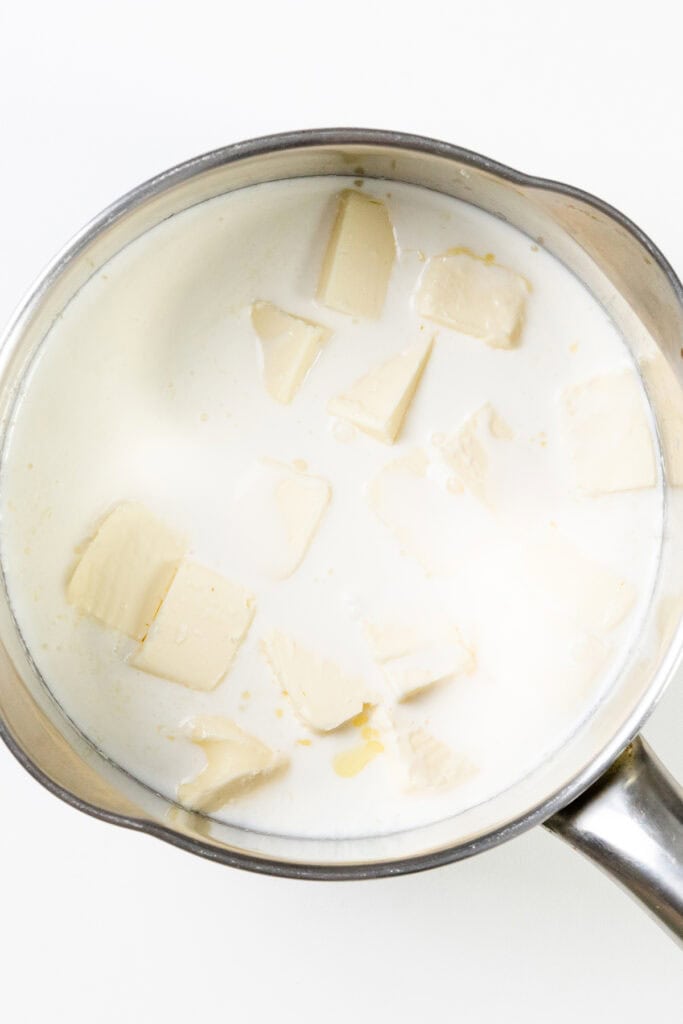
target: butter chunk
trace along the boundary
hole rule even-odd
[[[418,727],[399,735],[397,745],[405,776],[407,790],[415,792],[434,791],[447,789],[470,778],[476,770],[466,757],[457,754],[447,745],[422,728]]]
[[[619,625],[635,606],[636,596],[633,586],[610,569],[586,555],[565,537],[553,531],[552,535],[531,548],[528,564],[535,577],[544,589],[549,603],[557,608],[564,618],[573,622],[585,632],[599,636]]]
[[[399,545],[401,553],[418,561],[428,576],[447,576],[456,571],[462,562],[456,545],[444,545],[443,538],[453,535],[453,497],[428,476],[430,464],[427,454],[422,449],[414,449],[386,464],[371,482],[368,491],[368,500],[371,508]]]
[[[107,516],[88,545],[67,586],[67,600],[81,611],[137,640],[144,638],[172,580],[179,561],[187,549],[184,539],[166,526],[141,504],[131,502],[120,505]]]
[[[393,443],[396,439],[432,350],[432,340],[419,342],[395,356],[357,381],[348,392],[334,399],[329,403],[328,410],[331,415],[348,420],[364,432],[386,443]]]
[[[273,399],[286,405],[291,402],[330,333],[328,329],[318,324],[292,315],[267,302],[260,301],[253,304],[251,310],[252,324],[260,340],[263,354],[263,374],[266,390]]]
[[[487,403],[467,419],[463,425],[452,437],[446,438],[440,448],[441,456],[455,474],[457,481],[475,497],[486,504],[492,504],[489,476],[489,447],[492,440],[510,440],[513,435],[509,427],[497,414],[491,405]]]
[[[367,621],[364,625],[364,632],[374,659],[381,663],[406,655],[420,645],[421,633],[419,627],[407,625],[403,622],[391,622],[380,625]]]
[[[476,662],[473,653],[463,642],[457,629],[452,629],[439,635],[426,639],[411,650],[396,657],[388,659],[383,666],[385,676],[394,694],[399,701],[405,701],[428,688],[474,670]]]
[[[189,738],[202,749],[206,758],[206,765],[195,778],[180,785],[177,792],[177,799],[184,806],[192,810],[209,813],[217,810],[235,796],[241,794],[285,766],[288,761],[282,755],[272,750],[257,738],[243,731],[230,719],[206,715],[196,718],[189,728]]]
[[[186,561],[181,564],[146,638],[132,660],[132,664],[143,671],[171,680],[196,690],[211,691],[226,674],[249,628],[255,612],[255,600],[246,590],[199,564]]]
[[[354,191],[345,191],[340,195],[337,213],[323,262],[317,295],[318,300],[326,306],[349,315],[377,319],[381,314],[396,252],[393,230],[387,209],[381,201]]]
[[[562,397],[562,427],[573,464],[576,486],[583,493],[591,496],[654,487],[657,480],[654,447],[646,413],[646,403],[636,375],[629,371],[594,378],[565,391]]]
[[[280,631],[274,631],[263,641],[262,650],[282,690],[286,692],[298,716],[308,725],[320,731],[331,731],[360,713],[367,698],[367,690],[363,679],[348,676],[333,662],[325,660],[305,649]]]
[[[290,577],[301,563],[319,527],[331,497],[331,485],[323,478],[307,473],[271,459],[260,459],[242,482],[235,506],[231,524],[236,542],[246,557],[264,574],[271,578],[280,580]]]
[[[662,354],[658,353],[641,364],[641,372],[651,394],[658,421],[668,484],[673,487],[683,487],[683,390],[674,371]]]
[[[490,346],[498,348],[512,348],[519,339],[524,321],[526,301],[530,286],[524,277],[502,266],[463,250],[455,251],[432,258],[425,269],[417,297],[417,308],[420,315],[463,333],[481,339]]]

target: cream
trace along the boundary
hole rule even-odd
[[[433,192],[392,182],[364,181],[361,191],[386,202],[398,250],[379,319],[365,320],[334,311],[315,299],[338,193],[351,186],[348,179],[319,178],[257,186],[216,199],[168,220],[124,250],[89,281],[49,332],[17,404],[2,467],[2,558],[16,620],[48,687],[75,723],[107,756],[169,799],[205,765],[204,753],[187,738],[187,722],[200,715],[225,716],[289,760],[289,766],[213,813],[228,822],[282,834],[349,837],[403,829],[444,817],[500,792],[528,772],[584,718],[612,680],[644,614],[656,569],[661,529],[661,485],[596,497],[580,493],[563,422],[563,394],[601,375],[633,373],[650,434],[649,410],[628,350],[605,312],[569,272],[528,238],[478,209]],[[189,541],[188,556],[255,595],[255,617],[226,678],[211,692],[198,692],[139,670],[133,663],[136,641],[81,614],[67,600],[66,588],[84,541],[107,511],[127,499],[139,502]],[[456,247],[487,254],[531,283],[524,325],[516,347],[501,351],[419,316],[414,299],[428,258]],[[272,633],[282,633],[363,683],[377,710],[325,735],[307,727],[275,678],[261,647]],[[260,542],[265,514],[245,508],[250,494],[258,496],[261,460],[274,460],[329,482],[331,498],[290,576],[267,568],[280,555]],[[330,404],[374,368],[432,335],[434,346],[393,446],[329,414]],[[471,656],[459,671],[399,703],[388,662],[377,659],[367,633],[391,626],[399,632],[455,629]],[[250,315],[257,300],[330,330],[288,405],[275,400],[264,382],[261,344]],[[423,764],[406,765],[405,751],[427,751],[448,785],[430,785]],[[439,674],[442,660],[418,660],[410,679]]]

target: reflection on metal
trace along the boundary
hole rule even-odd
[[[610,769],[579,798],[546,822],[547,827],[604,869],[619,883],[641,901],[652,914],[683,942],[683,788],[669,775],[644,741],[638,737],[624,752]]]

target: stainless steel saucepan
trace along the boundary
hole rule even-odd
[[[362,879],[422,870],[464,858],[507,840],[540,822],[592,858],[632,893],[678,938],[683,938],[683,793],[637,734],[678,666],[683,646],[683,522],[673,486],[665,484],[665,526],[656,584],[638,642],[627,654],[617,682],[562,747],[527,776],[492,799],[444,821],[400,833],[344,841],[303,839],[255,833],[182,811],[109,762],[66,718],[39,676],[17,630],[3,584],[0,600],[0,735],[24,767],[53,793],[84,811],[109,822],[145,832],[223,864],[280,875],[314,879]],[[0,425],[4,434],[24,372],[53,322],[84,283],[125,246],[164,219],[215,196],[261,182],[318,175],[366,176],[417,184],[472,203],[517,227],[550,251],[577,275],[612,317],[638,361],[645,339],[659,348],[683,383],[683,288],[667,261],[641,230],[608,204],[572,187],[532,177],[452,145],[399,133],[369,130],[330,129],[279,135],[232,145],[181,164],[137,188],[113,204],[82,231],[44,273],[7,330],[0,353]],[[660,435],[673,409],[656,387],[648,393]]]

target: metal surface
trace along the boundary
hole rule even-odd
[[[638,737],[624,752],[613,766],[583,795],[548,821],[547,827],[597,864],[640,901],[650,913],[683,943],[683,789],[666,771],[645,742]]]
[[[246,832],[182,811],[114,766],[82,736],[54,702],[20,639],[6,593],[0,602],[0,735],[27,770],[52,792],[87,813],[128,828],[144,831],[204,857],[251,870],[301,878],[365,878],[421,870],[466,857],[506,840],[551,816],[588,788],[632,740],[663,691],[680,660],[683,647],[680,610],[683,606],[683,522],[673,519],[668,505],[659,576],[637,648],[625,653],[619,681],[561,748],[547,757],[534,772],[498,796],[451,819],[408,832],[346,841],[300,839]],[[447,143],[397,133],[350,129],[329,129],[285,134],[233,145],[186,162],[140,186],[112,205],[82,231],[43,274],[5,334],[0,353],[0,428],[8,430],[21,381],[52,323],[91,275],[126,245],[168,217],[219,194],[260,182],[319,174],[366,175],[422,185],[477,205],[519,228],[562,260],[607,308],[637,358],[643,332],[665,354],[682,381],[683,288],[667,261],[642,231],[606,203],[572,187],[531,177]]]

